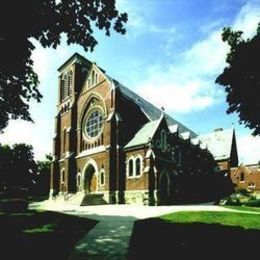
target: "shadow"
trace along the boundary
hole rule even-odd
[[[79,240],[96,225],[98,221],[49,211],[39,212],[32,210],[25,213],[15,214],[0,214],[0,227],[2,239],[1,240],[1,255],[6,257],[6,259],[67,259],[75,244]]]
[[[77,211],[75,214],[79,216],[84,216],[90,219],[94,219],[99,221],[95,228],[80,240],[76,245],[69,258],[67,258],[71,260],[78,259],[127,259],[127,257],[129,246],[129,242],[132,232],[134,222],[137,218],[130,216],[124,216],[91,214],[87,214],[83,210],[83,212]]]
[[[140,220],[135,222],[131,239],[128,258],[129,260],[150,259],[229,259],[246,259],[252,255],[251,249],[254,249],[258,248],[260,239],[260,231],[254,230],[248,230],[238,227],[225,226],[217,224],[210,224],[195,223],[187,224],[167,223],[159,219],[152,219]]]

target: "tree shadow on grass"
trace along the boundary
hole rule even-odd
[[[78,217],[59,213],[46,211],[47,212],[28,211],[27,213],[21,214],[0,214],[0,227],[2,239],[1,240],[1,256],[5,256],[8,259],[67,259],[76,242],[80,239],[90,230],[96,225],[98,221]]]
[[[256,230],[248,229],[247,230],[240,227],[234,227],[217,224],[189,223],[190,224],[167,223],[159,219],[152,219],[136,221],[134,227],[131,239],[128,258],[129,260],[150,259],[181,259],[179,260],[188,259],[246,259],[253,256],[252,252],[259,248],[260,235],[260,231]]]

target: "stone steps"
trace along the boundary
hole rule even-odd
[[[103,196],[105,195],[101,194],[86,194],[83,199],[80,205],[82,206],[93,205],[104,205],[108,203],[104,200]]]

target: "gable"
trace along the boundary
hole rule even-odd
[[[214,159],[219,160],[229,159],[231,156],[232,147],[233,141],[233,129],[221,130],[223,129],[219,129],[212,132],[212,133],[199,136],[198,140],[205,144],[214,157]]]
[[[140,129],[133,138],[124,148],[128,149],[133,148],[140,146],[145,146],[150,145],[155,151],[164,152],[169,152],[171,151],[171,147],[169,143],[169,139],[170,133],[165,116],[162,114],[159,120],[151,121],[142,126]]]
[[[95,63],[93,63],[88,72],[84,81],[82,90],[81,91],[81,95],[91,90],[93,90],[102,83],[107,80],[103,70],[98,67]],[[109,81],[107,82],[110,83]],[[111,84],[107,84],[109,85]]]

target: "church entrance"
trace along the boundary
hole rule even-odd
[[[170,200],[170,179],[167,173],[168,172],[162,172],[160,176],[159,187],[159,196],[160,194],[159,200],[159,204],[161,205],[165,205],[169,204]]]
[[[84,192],[88,194],[97,192],[98,185],[97,184],[97,177],[95,172],[95,168],[90,164],[86,169],[85,171],[84,178]]]

